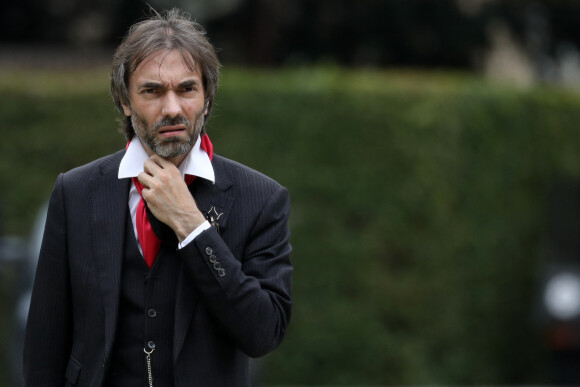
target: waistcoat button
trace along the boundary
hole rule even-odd
[[[149,348],[150,349],[155,349],[156,346],[154,341],[149,341],[147,344],[147,345]]]
[[[148,312],[148,316],[152,318],[156,317],[156,313],[157,314],[155,309],[149,309]]]

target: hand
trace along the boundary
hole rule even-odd
[[[157,155],[152,155],[144,164],[144,171],[138,175],[138,179],[143,185],[142,196],[151,211],[156,218],[167,225],[175,232],[178,239],[181,242],[196,228],[205,221],[204,215],[200,212],[179,171],[173,163]]]

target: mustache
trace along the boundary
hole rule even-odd
[[[154,131],[158,131],[161,127],[168,126],[183,125],[187,127],[191,127],[191,121],[186,118],[187,117],[182,116],[178,116],[176,117],[170,118],[168,117],[161,120],[155,123],[152,128]]]

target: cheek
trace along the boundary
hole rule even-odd
[[[132,105],[133,111],[138,113],[140,116],[150,118],[158,116],[161,112],[161,108],[160,104],[156,101],[141,101]]]
[[[147,124],[147,128],[148,127],[161,120],[163,117],[158,111],[150,107],[151,108],[143,109],[139,110],[136,114],[139,118],[141,122]]]
[[[199,100],[199,103],[191,104],[184,107],[186,113],[189,116],[193,118],[198,116],[203,113],[205,107],[203,102]]]
[[[184,108],[183,112],[188,118],[192,119],[196,117],[197,115],[197,110],[196,108],[191,106],[188,106]]]
[[[140,132],[143,132],[148,131],[150,126],[148,120],[142,116],[137,113],[133,112],[132,117],[132,119],[135,125],[134,129]]]

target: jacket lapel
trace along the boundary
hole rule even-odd
[[[101,278],[105,319],[105,350],[108,355],[112,348],[115,332],[119,300],[125,231],[128,213],[128,197],[130,185],[130,179],[117,179],[119,163],[125,151],[121,151],[109,158],[101,167],[100,174],[90,181],[91,187],[91,217],[93,249]]]
[[[233,182],[224,165],[222,160],[219,156],[215,155],[212,162],[216,179],[216,183],[214,184],[204,179],[198,179],[190,185],[190,189],[198,207],[202,212],[206,213],[216,214],[214,217],[220,216],[217,220],[219,233],[223,233],[226,230],[227,222],[234,199],[234,195]],[[174,361],[175,363],[181,350],[199,299],[197,292],[183,263],[183,269],[180,273],[177,285],[175,312],[174,347]]]

